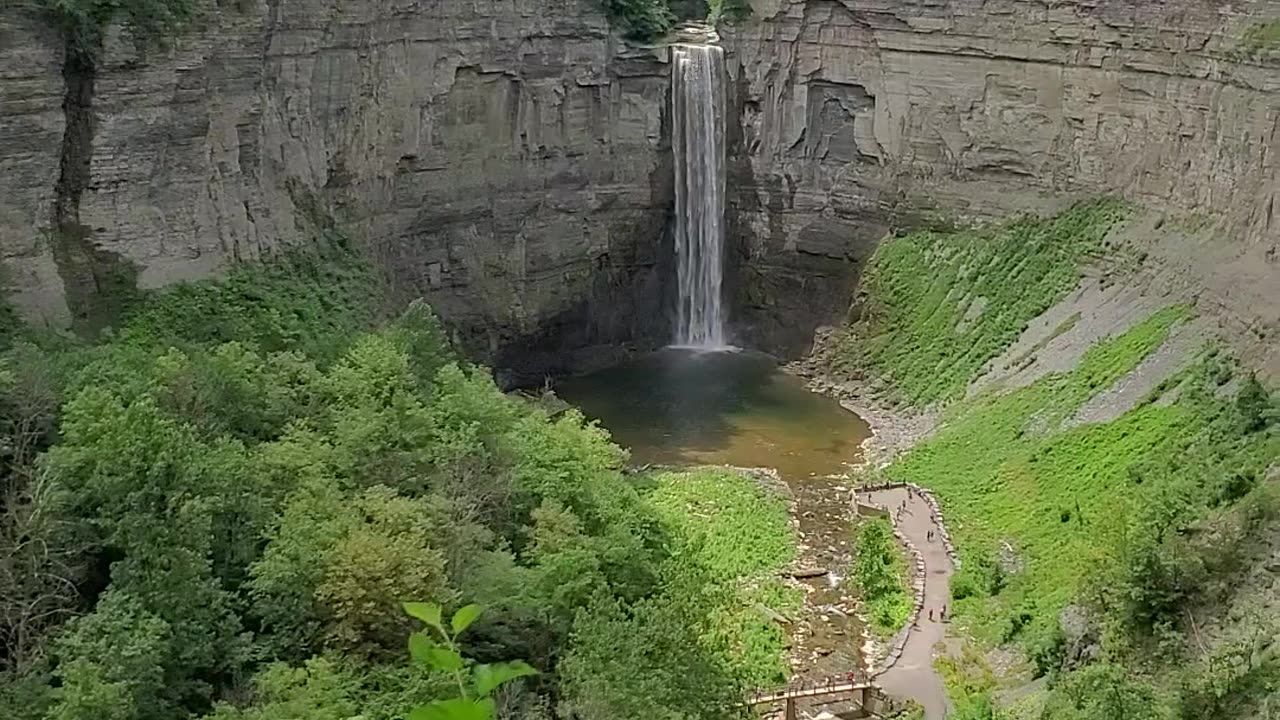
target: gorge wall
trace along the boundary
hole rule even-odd
[[[827,259],[858,260],[890,226],[929,214],[978,217],[1054,209],[1080,196],[1117,192],[1156,212],[1184,219],[1193,216],[1200,232],[1143,247],[1203,290],[1201,302],[1252,327],[1280,328],[1280,49],[1258,41],[1264,33],[1280,31],[1280,1],[1148,0],[754,0],[754,19],[727,33],[743,128],[730,182],[742,268],[737,302],[752,333],[764,337],[780,332],[779,316],[804,316],[806,308],[844,309],[851,280],[845,274],[814,272]]]
[[[217,3],[167,49],[140,53],[122,31],[112,31],[92,77],[65,71],[60,37],[39,20],[7,10],[0,14],[0,253],[10,300],[34,322],[93,326],[121,288],[155,286],[217,272],[229,263],[313,240],[319,227],[335,220],[379,259],[399,296],[426,296],[477,356],[527,375],[578,365],[593,347],[667,340],[665,261],[671,194],[667,69],[662,53],[628,46],[612,35],[596,0],[249,0]],[[1280,0],[1217,0],[1045,2],[1034,0],[753,0],[753,18],[721,32],[730,55],[729,210],[731,304],[737,341],[782,350],[802,349],[816,325],[844,313],[861,264],[887,230],[929,216],[992,216],[1020,210],[1050,210],[1080,196],[1114,191],[1200,230],[1146,247],[1203,289],[1203,301],[1255,328],[1279,326],[1277,245],[1280,229],[1280,57],[1255,32],[1280,16]],[[72,233],[51,221],[57,211],[76,219]],[[82,168],[80,183],[65,183],[66,168]]]
[[[62,39],[39,20],[7,10],[0,17],[0,239],[9,297],[26,318],[55,325],[92,324],[117,289],[112,280],[149,288],[214,273],[229,263],[313,240],[318,227],[334,220],[379,257],[398,295],[427,297],[475,355],[533,367],[571,350],[663,334],[659,257],[670,201],[670,154],[662,127],[667,105],[667,67],[652,53],[620,44],[593,0],[403,0],[395,2],[320,0],[217,3],[167,49],[141,54],[122,31],[111,32],[82,108],[63,108],[67,87],[83,79],[64,76]],[[63,164],[87,163],[87,180],[70,201],[59,178]],[[81,233],[59,231],[51,219],[57,203],[75,203]],[[64,132],[85,111],[92,123],[89,143],[64,143]]]

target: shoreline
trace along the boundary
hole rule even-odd
[[[820,329],[815,338],[814,350],[804,358],[781,365],[780,369],[786,373],[802,379],[809,391],[836,400],[845,410],[857,415],[867,423],[871,431],[870,436],[861,443],[862,457],[853,469],[881,468],[934,432],[940,422],[940,411],[931,408],[918,412],[909,412],[893,407],[872,383],[837,379],[827,374],[821,347],[831,331]]]

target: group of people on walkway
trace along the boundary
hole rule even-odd
[[[909,497],[907,500],[903,500],[893,511],[895,524],[900,521],[902,514],[912,514],[909,504],[910,497],[918,497],[924,501],[925,496],[923,491],[918,490],[911,486],[905,487]],[[931,523],[936,525],[939,524],[938,517],[931,504],[929,504],[930,511],[929,516]],[[930,530],[928,533],[928,540],[932,541],[936,535],[936,531]]]
[[[918,497],[924,500],[924,493],[907,484],[905,488],[909,498],[902,500],[894,512],[893,520],[895,524],[899,523],[903,514],[912,514],[908,504],[911,497]],[[947,606],[943,605],[940,609],[928,608],[928,619],[932,622],[935,618],[935,612],[938,622],[944,622],[947,617]],[[926,542],[933,542],[938,536],[938,531],[930,528],[926,533]],[[938,525],[938,517],[930,504],[930,520],[933,525]]]

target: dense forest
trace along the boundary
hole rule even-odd
[[[0,717],[22,720],[400,718],[412,708],[458,695],[457,670],[446,642],[403,609],[406,600],[448,615],[468,605],[455,650],[477,674],[519,659],[539,672],[499,687],[494,696],[501,717],[702,718],[734,716],[744,687],[783,679],[782,631],[753,608],[764,602],[784,611],[797,601],[775,578],[793,556],[785,503],[742,474],[718,471],[638,475],[623,473],[627,454],[573,409],[558,413],[498,391],[486,370],[457,359],[431,311],[420,303],[386,317],[377,280],[354,255],[336,246],[330,251],[237,267],[229,276],[135,298],[123,324],[94,343],[10,331],[3,363],[3,512],[0,524]],[[413,631],[445,656],[407,651]],[[685,507],[707,501],[720,509],[709,522]]]

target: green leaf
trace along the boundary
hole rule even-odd
[[[429,704],[415,708],[408,713],[406,720],[491,720],[495,714],[495,704],[493,700],[488,698],[477,700],[461,698],[433,702]]]
[[[502,663],[477,665],[473,670],[474,685],[478,695],[486,697],[502,684],[521,677],[538,674],[537,670],[522,661],[514,661]]]
[[[403,605],[405,611],[411,616],[435,628],[441,628],[441,618],[442,614],[441,607],[437,604],[433,603],[413,602],[406,602]]]
[[[425,659],[426,663],[435,668],[445,671],[453,672],[462,669],[464,665],[463,659],[460,654],[447,648],[436,646],[425,651]]]
[[[476,604],[469,604],[456,611],[452,617],[451,622],[451,626],[455,636],[461,633],[465,630],[479,617],[482,612],[482,608]]]
[[[408,643],[411,658],[415,661],[423,663],[430,663],[429,653],[437,647],[436,643],[424,633],[420,632],[411,633]]]

